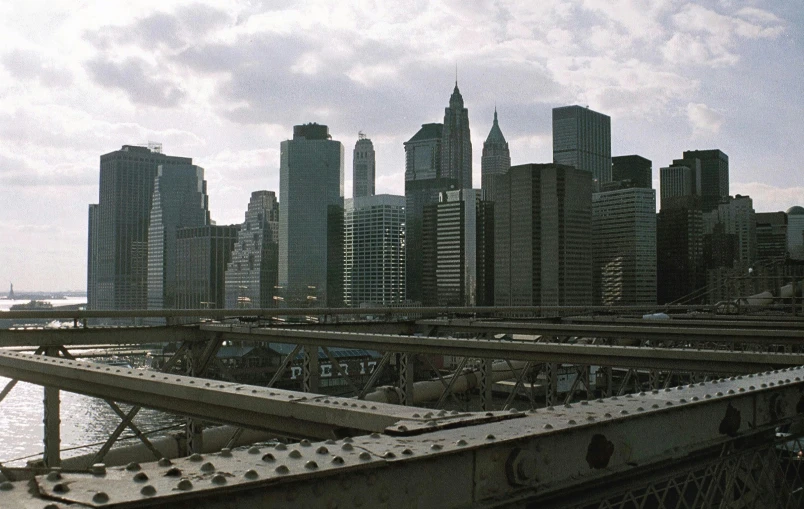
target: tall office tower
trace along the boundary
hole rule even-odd
[[[97,215],[99,204],[90,204],[88,212],[88,236],[87,279],[87,305],[88,309],[97,309],[96,293],[95,295],[98,269],[98,217]]]
[[[225,273],[225,301],[227,309],[242,308],[265,308],[276,307],[278,275],[280,216],[279,204],[273,191],[252,191],[244,222],[240,227],[235,245]]]
[[[430,306],[484,306],[493,304],[493,202],[482,200],[482,190],[465,189],[440,193],[440,203],[425,206],[423,223],[423,266],[425,274],[423,285],[423,304]]]
[[[702,211],[707,212],[716,209],[720,201],[729,196],[729,167],[728,156],[720,150],[715,149],[711,150],[704,150],[684,151],[682,160],[689,161],[696,159],[700,160],[700,172],[698,194],[701,198]]]
[[[499,127],[496,108],[495,108],[493,124],[491,129],[483,146],[481,165],[481,179],[482,189],[485,200],[492,200],[494,193],[494,176],[506,173],[511,165],[511,161],[509,147]]]
[[[176,263],[176,230],[180,228],[204,226],[210,223],[204,169],[194,165],[159,165],[155,179],[148,234],[148,280],[147,299],[148,309],[175,309]]]
[[[653,187],[652,182],[652,163],[650,160],[638,155],[628,155],[612,157],[612,180],[622,182],[622,187],[626,188],[633,187],[651,189]]]
[[[406,298],[413,303],[422,303],[423,270],[422,265],[422,223],[425,205],[438,202],[440,192],[459,188],[460,183],[457,179],[441,177],[442,147],[443,124],[432,123],[422,125],[421,129],[409,140],[404,143],[406,158],[405,187],[406,211],[406,239],[405,243],[406,271]]]
[[[371,139],[366,138],[364,134],[360,131],[358,140],[353,151],[353,198],[359,197],[372,196],[375,194],[375,153]]]
[[[389,306],[402,304],[405,300],[405,196],[376,195],[359,197],[346,200],[345,205],[344,226],[345,230],[344,239],[345,248],[344,259],[344,304],[349,307],[370,306]]]
[[[756,213],[757,255],[757,260],[763,264],[778,263],[783,263],[787,256],[787,214],[784,212],[772,212],[768,213]]]
[[[590,172],[559,164],[527,164],[514,166],[505,175],[498,177],[495,183],[494,233],[495,237],[494,302],[498,306],[521,305],[589,305],[592,301],[592,264],[590,244],[592,213],[592,176]]]
[[[734,260],[746,267],[750,266],[756,260],[757,248],[756,219],[752,200],[749,196],[738,195],[734,197],[727,197],[718,204],[717,208],[710,212],[704,212],[704,235],[712,234],[716,229],[716,225],[722,225],[721,233],[734,236],[736,244]],[[731,263],[726,266],[732,267]]]
[[[611,135],[610,117],[587,108],[576,106],[557,107],[552,110],[553,150],[553,157],[554,163],[568,165],[592,173],[595,182],[598,187],[612,180]]]
[[[664,203],[666,199],[671,198],[693,196],[699,195],[700,183],[700,161],[694,159],[689,161],[681,160],[674,160],[672,165],[660,169],[660,186],[661,206],[664,207]]]
[[[696,296],[703,297],[699,292],[705,285],[705,269],[703,255],[703,214],[701,210],[700,197],[694,196],[683,196],[664,199],[657,220],[657,262],[658,284],[658,303],[663,304],[678,301],[696,303]]]
[[[279,257],[279,283],[285,290],[288,306],[341,307],[343,298],[343,208],[344,186],[344,150],[341,142],[332,140],[327,126],[312,123],[294,126],[293,139],[281,142],[280,163],[280,199],[283,210],[280,216]]]
[[[468,109],[464,107],[464,103],[456,82],[454,90],[450,98],[449,105],[445,110],[443,127],[441,157],[441,177],[458,180],[460,189],[472,189],[472,150],[468,114]]]
[[[636,187],[592,194],[593,264],[593,286],[595,303],[599,305],[649,305],[657,302],[656,220],[656,195],[653,189]]]
[[[176,256],[177,260],[175,300],[175,308],[180,309],[204,309],[225,308],[225,271],[230,262],[234,246],[238,239],[239,225],[207,225],[205,226],[183,228],[176,230]]]
[[[192,158],[168,156],[161,153],[161,146],[155,145],[150,148],[124,145],[122,149],[100,156],[99,201],[96,215],[97,225],[97,273],[95,277],[95,287],[92,291],[95,309],[109,310],[147,309],[148,250],[147,245],[151,206],[158,166],[192,165]]]
[[[788,225],[787,228],[787,248],[790,258],[794,260],[804,260],[804,208],[800,206],[793,206],[787,210]]]

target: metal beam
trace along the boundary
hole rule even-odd
[[[581,324],[560,324],[517,322],[478,321],[458,319],[454,320],[418,320],[417,324],[425,326],[435,326],[442,330],[456,332],[468,332],[489,331],[497,333],[555,336],[563,335],[567,336],[662,341],[670,341],[683,343],[696,342],[712,342],[747,343],[756,342],[776,344],[791,344],[800,345],[804,344],[804,328],[792,329],[744,328],[727,328],[704,329],[696,326],[664,328],[646,325],[640,326],[631,325]]]
[[[229,507],[412,507],[448,509],[470,507],[583,507],[658,506],[652,488],[681,483],[677,493],[689,507],[802,507],[801,470],[786,442],[775,440],[775,428],[792,422],[800,425],[804,370],[799,368],[623,398],[613,398],[529,413],[516,421],[485,422],[453,429],[433,428],[414,435],[382,434],[323,442],[256,448],[176,460],[170,465],[147,464],[107,469],[105,475],[66,473],[36,477],[36,490],[18,482],[0,492],[0,506],[35,507],[24,502],[43,497],[83,506],[154,507],[221,509]],[[731,485],[735,475],[748,490]],[[697,486],[683,483],[693,477]]]
[[[199,341],[205,341],[209,339],[198,333],[198,328],[193,326],[168,326],[163,327],[99,327],[68,329],[0,329],[0,347],[21,346],[33,347],[48,346],[101,345],[108,346],[152,344],[172,342]]]
[[[713,373],[747,373],[771,368],[804,364],[804,354],[787,354],[660,348],[541,343],[526,341],[510,341],[474,339],[435,338],[412,336],[378,335],[279,328],[257,328],[223,325],[202,325],[200,330],[213,333],[222,333],[224,339],[246,341],[269,341],[294,344],[334,346],[382,351],[450,355],[465,357],[579,364],[618,367],[634,367],[681,371],[699,371]]]
[[[173,374],[155,373],[63,359],[34,356],[28,354],[0,352],[0,375],[20,380],[96,397],[148,407],[210,421],[253,429],[269,431],[293,437],[311,437],[330,438],[334,433],[347,434],[381,431],[400,420],[416,422],[427,420],[412,415],[428,413],[426,409],[370,402],[239,384],[211,381]]]

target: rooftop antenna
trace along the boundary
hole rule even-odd
[[[363,140],[367,137],[366,136],[362,131],[359,131],[358,136],[359,136],[359,140]]]
[[[458,84],[458,65],[456,61],[455,66],[455,85],[457,88]]]

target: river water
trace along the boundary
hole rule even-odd
[[[18,467],[24,463],[23,459],[41,454],[43,450],[43,387],[20,381],[0,404],[0,463]],[[97,451],[101,445],[75,450],[64,450],[84,445],[104,442],[117,426],[120,419],[104,400],[62,391],[60,413],[62,458]],[[134,419],[134,423],[144,432],[180,425],[184,421],[175,416],[148,409],[142,409]],[[145,369],[143,355],[122,358],[136,369]],[[77,304],[86,302],[85,297],[50,301],[55,306]],[[8,310],[11,305],[23,303],[28,301],[12,301],[0,299],[0,311]],[[0,377],[0,392],[10,380]],[[102,358],[87,359],[93,362],[109,362]],[[128,430],[122,436],[127,436],[131,434]],[[123,443],[136,443],[137,439]],[[80,355],[80,351],[74,351],[74,355]],[[129,407],[121,405],[125,412]]]

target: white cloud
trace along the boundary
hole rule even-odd
[[[730,184],[730,192],[734,195],[738,194],[751,196],[754,209],[758,212],[767,212],[784,211],[793,206],[804,206],[804,186],[779,187],[759,182],[734,182]]]
[[[724,122],[725,118],[723,114],[711,108],[704,104],[698,103],[689,103],[686,109],[687,117],[693,129],[693,135],[698,135],[703,136],[717,134]]]

